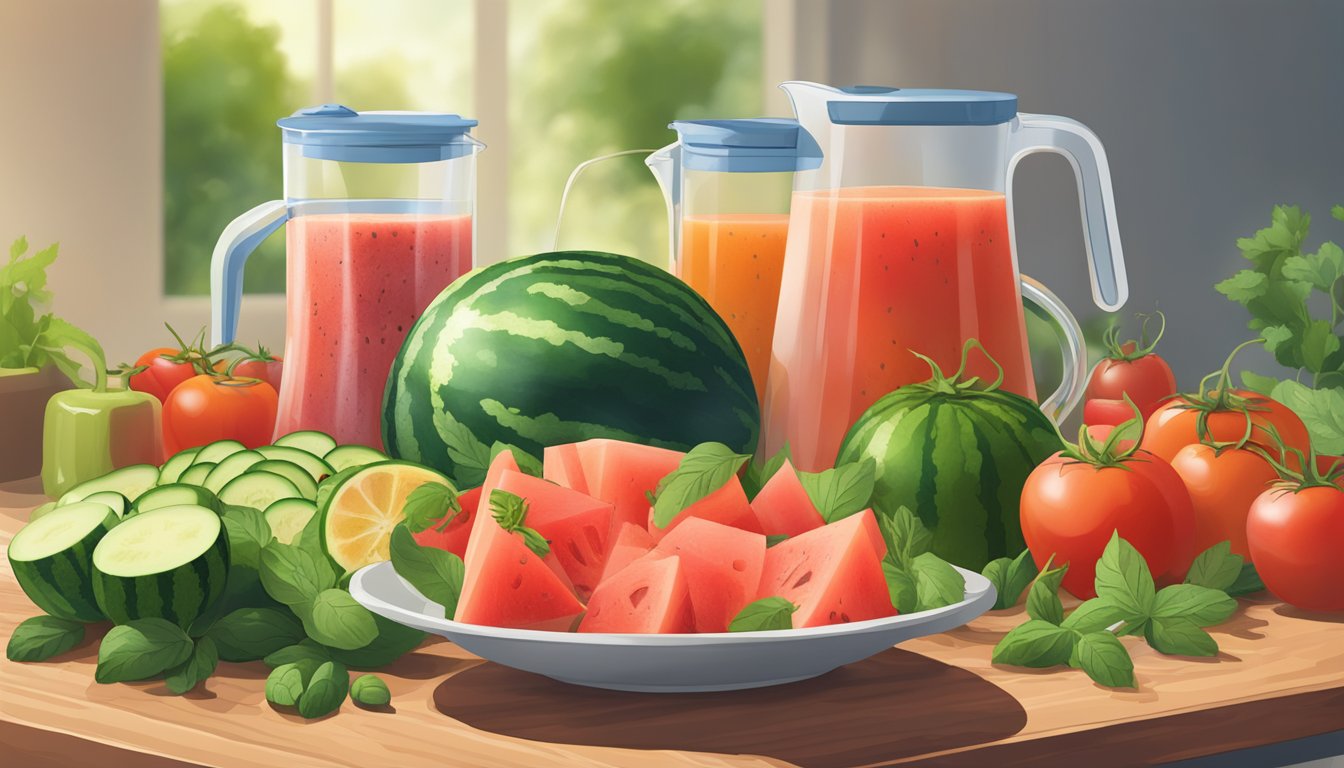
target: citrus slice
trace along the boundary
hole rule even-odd
[[[409,495],[424,483],[436,483],[455,488],[443,474],[413,463],[394,461],[388,461],[366,466],[353,473],[331,492],[321,510],[323,546],[329,556],[348,573],[369,564],[388,560],[390,539],[393,530],[404,518],[404,506]]]

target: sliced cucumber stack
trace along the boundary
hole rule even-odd
[[[206,488],[214,493],[218,494],[228,482],[241,475],[250,467],[265,460],[264,456],[257,452],[248,450],[234,453],[221,460],[209,473],[202,484]]]
[[[282,476],[294,483],[300,494],[305,499],[312,500],[316,498],[317,490],[317,484],[308,472],[298,465],[288,461],[267,459],[250,466],[247,472],[268,472]]]
[[[337,472],[354,467],[358,467],[389,460],[388,456],[379,451],[362,445],[351,444],[336,447],[323,457],[323,460]]]
[[[160,469],[158,484],[163,485],[179,482],[182,474],[190,466],[201,449],[199,446],[182,450],[168,459]]]
[[[325,477],[335,474],[331,466],[321,459],[301,449],[286,446],[273,445],[260,447],[256,450],[268,459],[288,461],[301,467],[308,472],[314,481],[319,482]]]
[[[123,495],[115,491],[99,491],[88,496],[83,501],[103,504],[113,511],[119,518],[124,518],[131,510],[132,503]],[[151,489],[145,493],[150,493],[155,489]]]
[[[315,515],[318,507],[311,501],[306,499],[287,498],[278,500],[265,509],[264,517],[276,539],[283,544],[291,544]]]
[[[287,434],[275,440],[273,445],[281,447],[290,447],[305,451],[318,458],[322,458],[337,446],[337,441],[328,434],[313,430],[302,430]]]
[[[261,511],[266,509],[278,500],[288,498],[301,498],[300,492],[292,482],[282,476],[268,472],[249,472],[236,478],[225,485],[219,494],[220,501],[226,504],[249,507]]]
[[[194,464],[182,473],[179,482],[203,487],[206,479],[216,464],[211,462]]]
[[[102,613],[118,624],[141,618],[162,618],[186,628],[221,595],[225,586],[228,558],[227,540],[219,515],[207,508],[193,505],[178,505],[143,512],[126,520],[102,537],[93,551],[93,594]]]
[[[146,464],[136,464],[114,470],[105,475],[82,483],[72,488],[60,497],[58,504],[60,506],[84,500],[91,494],[104,491],[115,491],[132,501],[157,483],[160,472],[157,466]]]
[[[203,487],[184,483],[173,483],[159,486],[146,492],[134,503],[134,514],[139,514],[171,506],[192,505],[208,508],[219,512],[220,506],[215,494]]]
[[[117,514],[99,502],[73,502],[31,521],[16,533],[8,548],[8,560],[19,584],[32,601],[49,614],[61,618],[86,622],[98,621],[105,617],[96,600],[92,560],[97,546],[118,523]]]

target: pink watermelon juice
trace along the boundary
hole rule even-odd
[[[276,436],[306,428],[329,433],[341,444],[352,443],[381,448],[380,405],[390,367],[412,325],[439,291],[472,267],[472,218],[466,215],[373,214],[343,213],[298,216],[287,224],[288,272],[287,329],[284,377],[279,400]]]

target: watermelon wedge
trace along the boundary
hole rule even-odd
[[[570,443],[544,448],[543,465],[543,478],[562,486],[585,494],[589,493],[588,483],[584,470],[583,461],[578,448],[587,443]]]
[[[752,509],[738,478],[734,476],[722,487],[686,508],[671,521],[667,528],[658,528],[653,519],[653,509],[646,504],[646,519],[649,531],[656,542],[689,519],[698,518],[757,533],[762,533],[761,525]]]
[[[419,545],[443,549],[464,558],[471,531],[477,512],[482,489],[478,487],[460,493],[458,499],[462,512],[441,532],[432,528],[413,534],[415,540]]]
[[[529,503],[528,524],[550,542],[552,552],[571,581],[579,598],[586,599],[597,585],[603,572],[608,555],[613,505],[536,477],[505,469],[499,476],[498,489],[520,496]]]
[[[793,627],[798,628],[862,621],[895,615],[882,571],[880,559],[871,540],[874,524],[871,511],[865,511],[788,539],[767,550],[760,584],[755,598],[779,596],[789,600],[799,607],[793,615]]]
[[[593,439],[581,442],[546,448],[544,477],[614,505],[613,533],[625,522],[645,526],[649,503],[647,494],[653,491],[661,479],[676,469],[684,454],[676,451],[610,439]]]
[[[731,621],[746,604],[754,600],[760,581],[767,550],[765,536],[699,518],[690,518],[670,532],[658,544],[655,551],[680,558],[686,577],[698,632],[726,632]]]
[[[649,553],[599,585],[589,603],[588,611],[578,628],[578,632],[629,633],[690,633],[696,629],[685,570],[680,558],[674,556],[666,557],[658,553]]]
[[[652,550],[654,545],[653,539],[644,526],[625,523],[621,527],[610,550],[602,576],[599,583],[611,577]]]
[[[751,506],[760,522],[763,533],[773,536],[777,535],[794,536],[824,525],[824,520],[808,496],[791,462],[786,459],[783,464],[770,478],[751,502]]]

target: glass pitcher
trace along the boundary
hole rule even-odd
[[[671,271],[697,291],[723,318],[743,349],[760,401],[764,399],[788,227],[789,202],[794,172],[800,168],[816,168],[821,163],[820,150],[794,119],[751,119],[676,121],[668,126],[678,132],[678,141],[651,154],[645,161],[657,179],[668,207]]]
[[[280,390],[276,436],[302,428],[327,432],[339,442],[381,447],[381,402],[389,369],[408,331],[431,300],[452,281],[472,268],[474,248],[475,154],[485,146],[468,134],[478,122],[450,114],[395,112],[357,112],[336,104],[301,110],[277,123],[282,128],[285,200],[266,202],[238,217],[224,229],[212,255],[212,337],[215,345],[232,341],[236,333],[246,259],[260,242],[286,221],[287,292],[285,371]]]
[[[818,142],[824,158],[817,169],[796,173],[761,440],[768,455],[788,441],[795,466],[810,472],[831,466],[848,427],[880,397],[903,385],[928,379],[929,368],[910,351],[927,355],[949,372],[956,369],[964,339],[976,337],[1004,369],[1003,389],[1036,398],[1027,344],[1022,299],[1038,304],[1060,325],[1065,374],[1060,388],[1041,403],[1046,414],[1060,421],[1081,399],[1087,371],[1081,332],[1074,317],[1045,287],[1018,274],[1009,191],[1015,163],[1028,154],[1045,151],[1064,154],[1076,171],[1094,302],[1111,312],[1124,304],[1128,291],[1106,156],[1098,138],[1082,124],[1063,117],[1017,114],[1017,97],[1004,93],[861,86],[841,89],[809,82],[783,83],[802,128]],[[994,379],[997,374],[990,361],[973,357],[970,374]]]

